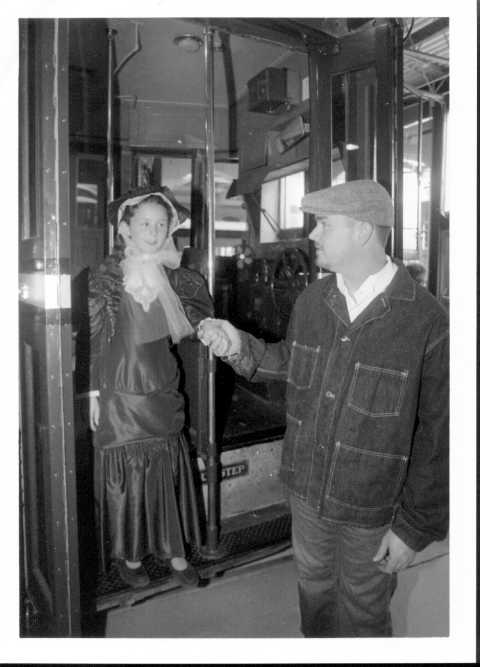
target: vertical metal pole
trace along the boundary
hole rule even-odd
[[[403,258],[403,155],[403,69],[403,32],[401,26],[398,24],[391,27],[393,43],[393,90],[392,94],[393,102],[393,150],[392,173],[392,187],[391,192],[394,204],[395,222],[393,233],[393,245],[391,238],[392,254],[399,259]]]
[[[428,251],[428,288],[431,293],[438,297],[438,289],[439,283],[438,279],[439,255],[440,225],[446,220],[441,211],[442,189],[442,170],[444,157],[445,143],[444,131],[445,125],[445,109],[443,105],[435,103],[432,109],[432,155],[431,184],[431,205],[429,238]]]
[[[110,202],[114,200],[114,186],[113,143],[112,133],[113,119],[113,51],[114,39],[116,31],[110,28],[107,30],[108,48],[108,69],[107,92],[107,201]],[[111,252],[113,248],[114,236],[114,226],[110,224],[108,228],[108,251]]]
[[[331,167],[332,143],[332,110],[330,84],[330,76],[321,75],[323,71],[331,67],[331,57],[323,55],[317,50],[309,47],[308,52],[309,94],[310,118],[309,161],[307,186],[308,184],[308,192],[331,186],[332,171]],[[314,215],[304,215],[304,232],[307,236],[315,225]],[[315,267],[315,255],[313,244],[309,244],[310,265]],[[315,271],[311,271],[311,280],[316,277]],[[322,269],[319,269],[318,277],[322,275]],[[326,105],[325,100],[330,100]]]
[[[418,117],[417,140],[417,228],[416,235],[417,251],[421,252],[421,240],[422,236],[421,225],[422,221],[421,208],[421,195],[422,177],[421,168],[423,148],[423,102],[422,98],[419,98],[418,105]]]
[[[208,287],[213,295],[215,276],[215,257],[214,253],[215,235],[215,194],[214,171],[215,152],[214,141],[214,72],[213,49],[213,32],[211,28],[205,27],[204,33],[205,81],[205,89],[206,111],[205,121],[206,143],[207,171],[206,175],[207,187],[208,221],[207,251],[208,261]]]
[[[325,105],[325,100],[331,100],[330,77],[322,74],[323,70],[328,70],[331,66],[331,57],[323,55],[317,50],[309,47],[308,54],[310,124],[311,129],[309,149],[308,192],[331,186],[332,123],[332,115],[331,102]],[[312,230],[308,228],[304,231],[308,233]]]
[[[208,231],[207,238],[207,277],[210,294],[214,297],[215,283],[215,188],[214,167],[215,163],[214,128],[214,71],[213,48],[213,30],[207,25],[204,29],[205,92],[206,106],[205,124],[207,169],[206,174],[208,215],[207,220]],[[219,455],[216,439],[215,416],[215,357],[209,348],[208,355],[208,443],[206,471],[207,475],[208,502],[207,513],[207,542],[203,551],[204,556],[214,558],[218,553],[219,513]]]

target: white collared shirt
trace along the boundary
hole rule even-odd
[[[392,262],[390,257],[386,255],[386,264],[377,272],[368,276],[359,288],[352,295],[348,290],[346,286],[342,275],[338,273],[336,275],[337,286],[339,290],[345,297],[351,322],[371,303],[376,296],[385,290],[392,280],[397,270],[397,266]]]

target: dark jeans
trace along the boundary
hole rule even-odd
[[[362,528],[321,519],[313,508],[292,495],[290,501],[292,516],[292,539],[299,579],[298,585],[301,620],[301,630],[305,637],[387,637],[392,635],[390,611],[390,601],[396,586],[396,575],[383,574],[372,560],[389,525],[376,528]]]

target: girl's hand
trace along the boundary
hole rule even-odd
[[[89,396],[89,426],[92,431],[96,431],[99,424],[100,414],[100,407],[99,400],[97,396]]]

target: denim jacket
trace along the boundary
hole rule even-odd
[[[398,270],[390,284],[351,324],[344,296],[339,292],[334,275],[316,281],[303,291],[294,306],[285,342],[268,344],[242,331],[241,352],[228,360],[235,370],[251,380],[287,379],[287,416],[280,475],[288,490],[317,509],[323,518],[365,527],[375,527],[390,523],[393,531],[416,552],[446,535],[448,520],[449,351],[448,320],[445,310],[430,293],[413,281],[404,267],[398,262]]]

